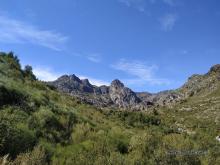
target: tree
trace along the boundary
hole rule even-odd
[[[26,65],[24,69],[24,76],[30,79],[31,80],[36,80],[36,76],[33,74],[33,70],[31,66],[30,65]]]

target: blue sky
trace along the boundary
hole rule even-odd
[[[97,85],[108,84],[113,80],[117,78],[121,80],[129,87],[135,91],[146,91],[155,92],[168,89],[178,88],[186,81],[188,77],[195,73],[201,74],[206,73],[211,66],[220,62],[220,0],[52,0],[40,0],[36,1],[24,0],[1,0],[0,11],[0,47],[1,51],[13,51],[18,55],[23,65],[28,64],[32,65],[35,73],[39,79],[46,80],[53,80],[63,74],[75,74],[83,78],[89,78],[92,83]]]

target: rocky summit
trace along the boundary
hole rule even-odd
[[[137,97],[136,93],[134,92],[130,89],[126,87],[125,87],[123,83],[116,79],[117,80],[112,81],[112,82],[109,89],[109,94],[111,99],[114,103],[115,104],[119,106],[119,108],[129,108],[131,109],[135,107],[140,103],[141,103],[141,99]]]
[[[145,110],[151,107],[162,106],[171,106],[176,103],[183,101],[189,97],[193,97],[195,95],[204,95],[210,93],[215,90],[219,86],[220,74],[220,63],[210,68],[209,72],[203,75],[196,74],[191,76],[185,84],[179,88],[175,90],[169,90],[156,93],[142,92],[135,92],[125,86],[120,80],[116,79],[111,82],[110,86],[97,86],[90,84],[89,79],[80,79],[75,75],[65,75],[52,82],[48,82],[49,84],[54,86],[60,91],[78,97],[81,101],[100,107],[112,107],[124,109],[137,110]]]
[[[143,101],[138,97],[135,92],[134,92],[130,89],[124,86],[124,84],[119,80],[113,80],[110,86],[102,86],[98,87],[94,85],[91,85],[88,79],[81,80],[77,77],[74,75],[69,75],[71,76],[64,75],[57,79],[56,81],[52,82],[47,82],[51,85],[55,86],[58,90],[63,92],[68,93],[71,95],[78,97],[81,101],[98,106],[103,107],[109,106],[110,107],[115,107],[133,109],[140,106],[139,104]]]

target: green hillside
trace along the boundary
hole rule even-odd
[[[220,165],[220,142],[216,141],[216,136],[220,134],[220,87],[208,94],[196,95],[175,105],[170,108],[162,107],[155,107],[145,112],[138,112],[120,111],[116,109],[99,109],[90,105],[83,104],[74,97],[58,92],[55,88],[37,80],[32,72],[32,68],[29,65],[22,69],[18,58],[12,53],[1,53],[0,58],[0,164],[11,164],[42,165],[46,164],[61,165],[65,164],[70,165],[150,165],[158,164],[163,165],[177,164],[194,165]]]

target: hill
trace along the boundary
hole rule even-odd
[[[219,87],[220,75],[220,65],[218,64],[211,68],[209,72],[203,75],[195,75],[191,76],[185,84],[180,88],[175,90],[163,91],[156,93],[142,92],[136,93],[130,89],[124,86],[124,85],[121,81],[117,79],[112,81],[111,86],[102,86],[98,87],[94,85],[90,84],[88,79],[81,80],[75,75],[66,75],[62,76],[55,81],[47,83],[57,88],[60,91],[71,95],[77,97],[86,103],[94,105],[98,107],[111,107],[134,111],[141,110],[147,110],[150,108],[158,106],[171,106],[195,95],[206,95],[213,92]]]
[[[94,89],[101,93],[100,98],[104,95],[110,93],[114,94],[109,96],[111,101],[118,106],[95,106],[87,103],[87,99],[83,100],[78,94],[71,95],[61,92],[50,84],[44,82],[38,81],[32,72],[32,68],[29,65],[22,69],[18,58],[12,52],[8,53],[0,53],[0,159],[0,163],[5,164],[32,164],[41,165],[46,164],[103,165],[112,164],[116,165],[157,164],[165,165],[172,164],[207,164],[220,165],[220,142],[215,138],[219,135],[220,119],[220,102],[219,69],[218,65],[214,66],[206,75],[194,76],[182,87],[174,91],[175,95],[181,95],[181,100],[168,105],[158,106],[151,105],[144,111],[129,111],[130,105],[141,103],[140,95],[125,87],[122,83],[117,80],[112,82],[111,87],[96,87],[92,85],[86,80],[80,80],[73,76],[74,81],[78,81],[77,90],[72,90],[76,92],[83,91],[88,93],[87,97],[92,97]],[[61,78],[70,81],[69,75]],[[152,96],[141,93],[147,98]],[[173,91],[167,91],[169,96]],[[123,110],[119,108],[122,104]]]

